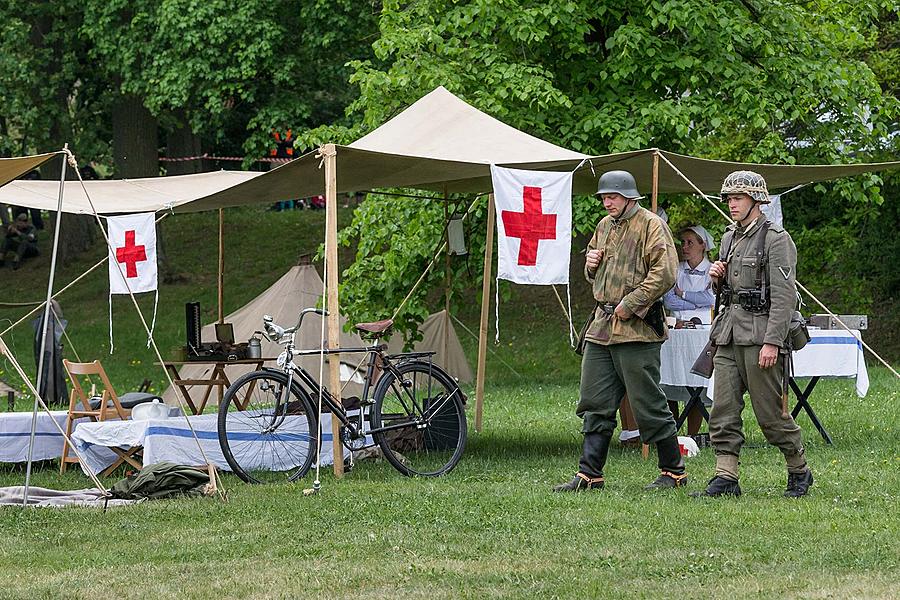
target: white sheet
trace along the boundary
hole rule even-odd
[[[195,465],[206,464],[189,428],[183,417],[158,420],[136,421],[114,421],[82,423],[73,434],[73,442],[85,458],[84,471],[100,472],[115,461],[116,455],[109,447],[129,448],[135,446],[144,446],[143,464],[147,465],[162,461],[170,461],[178,464]],[[205,414],[189,417],[207,459],[223,470],[230,470],[221,450],[218,439],[216,414]],[[321,418],[322,442],[322,465],[333,464],[333,438],[331,432],[331,414],[324,414]],[[270,454],[259,454],[260,466],[275,467],[274,457]],[[288,438],[301,440],[306,432],[305,424],[290,431]]]
[[[27,462],[28,447],[32,421],[32,412],[13,412],[11,413],[0,413],[0,462]],[[63,446],[63,438],[53,423],[53,419],[64,429],[67,415],[67,411],[52,411],[52,417],[42,410],[37,414],[36,434],[33,452],[33,460],[47,460],[61,457]]]

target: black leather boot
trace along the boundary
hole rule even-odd
[[[583,449],[579,464],[579,470],[572,480],[558,485],[552,489],[556,492],[574,492],[600,489],[604,486],[603,470],[607,457],[611,439],[611,435],[592,432],[584,434]]]
[[[733,496],[737,497],[742,494],[738,481],[720,476],[716,476],[709,481],[707,487],[704,491],[692,493],[691,496],[698,497],[708,497]]]
[[[784,497],[791,497],[796,498],[806,495],[813,483],[813,477],[811,472],[808,468],[804,473],[788,473],[788,478],[787,487],[784,493]]]
[[[655,490],[670,489],[687,485],[688,481],[685,469],[684,462],[676,436],[672,436],[657,443],[658,463],[661,472],[658,478],[643,489],[648,490]]]

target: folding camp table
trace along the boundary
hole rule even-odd
[[[172,377],[174,385],[179,391],[194,415],[202,414],[205,409],[213,388],[217,388],[219,402],[222,401],[225,389],[232,385],[225,372],[229,366],[238,365],[251,365],[253,370],[259,370],[265,362],[276,360],[272,358],[259,358],[229,361],[215,360],[167,361],[162,364]],[[192,379],[181,379],[178,368],[185,365],[212,365],[212,371],[208,377]],[[199,401],[195,402],[190,390],[194,385],[206,389]]]

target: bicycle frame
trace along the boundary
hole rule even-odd
[[[397,382],[403,380],[396,366],[417,358],[428,357],[429,367],[443,373],[439,367],[430,361],[435,352],[416,352],[386,355],[387,345],[379,344],[377,338],[373,345],[360,348],[318,349],[295,351],[294,344],[295,333],[300,327],[306,313],[315,312],[324,316],[324,312],[316,309],[305,309],[301,314],[296,327],[285,330],[273,325],[270,318],[265,319],[267,332],[262,334],[269,340],[286,346],[276,362],[280,369],[266,369],[287,374],[290,382],[300,384],[316,398],[321,393],[322,401],[347,429],[350,439],[357,439],[372,434],[410,427],[409,421],[389,425],[364,431],[365,417],[365,406],[372,404],[370,389],[376,385],[375,374],[379,359],[384,373],[391,373]],[[292,361],[298,356],[320,356],[338,354],[356,354],[365,353],[369,355],[366,371],[359,417],[351,417],[326,387],[322,385],[306,370]],[[428,426],[433,415],[438,413],[460,391],[458,387],[438,403],[425,410],[416,400],[415,395],[403,390],[407,399],[411,402],[412,410],[403,401],[403,395],[394,387],[407,414],[415,415],[414,422],[417,428],[424,428]],[[282,406],[286,407],[290,396],[290,386],[286,386],[280,395],[274,411],[272,421],[267,429],[276,429],[287,415],[287,410],[281,410]]]

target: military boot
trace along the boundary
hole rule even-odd
[[[742,494],[738,481],[721,476],[716,476],[709,481],[705,491],[691,493],[692,497],[709,497],[732,496],[738,497]]]
[[[601,489],[604,485],[603,470],[607,457],[611,439],[611,435],[592,432],[584,434],[583,449],[579,464],[579,470],[572,480],[558,485],[553,488],[553,492],[575,492]]]
[[[655,490],[670,489],[687,485],[688,479],[685,470],[684,462],[676,436],[672,436],[657,443],[658,463],[661,472],[658,478],[643,489],[648,490]]]
[[[784,493],[785,497],[797,498],[806,495],[813,483],[813,478],[810,468],[801,473],[788,473],[788,480],[786,489]]]

